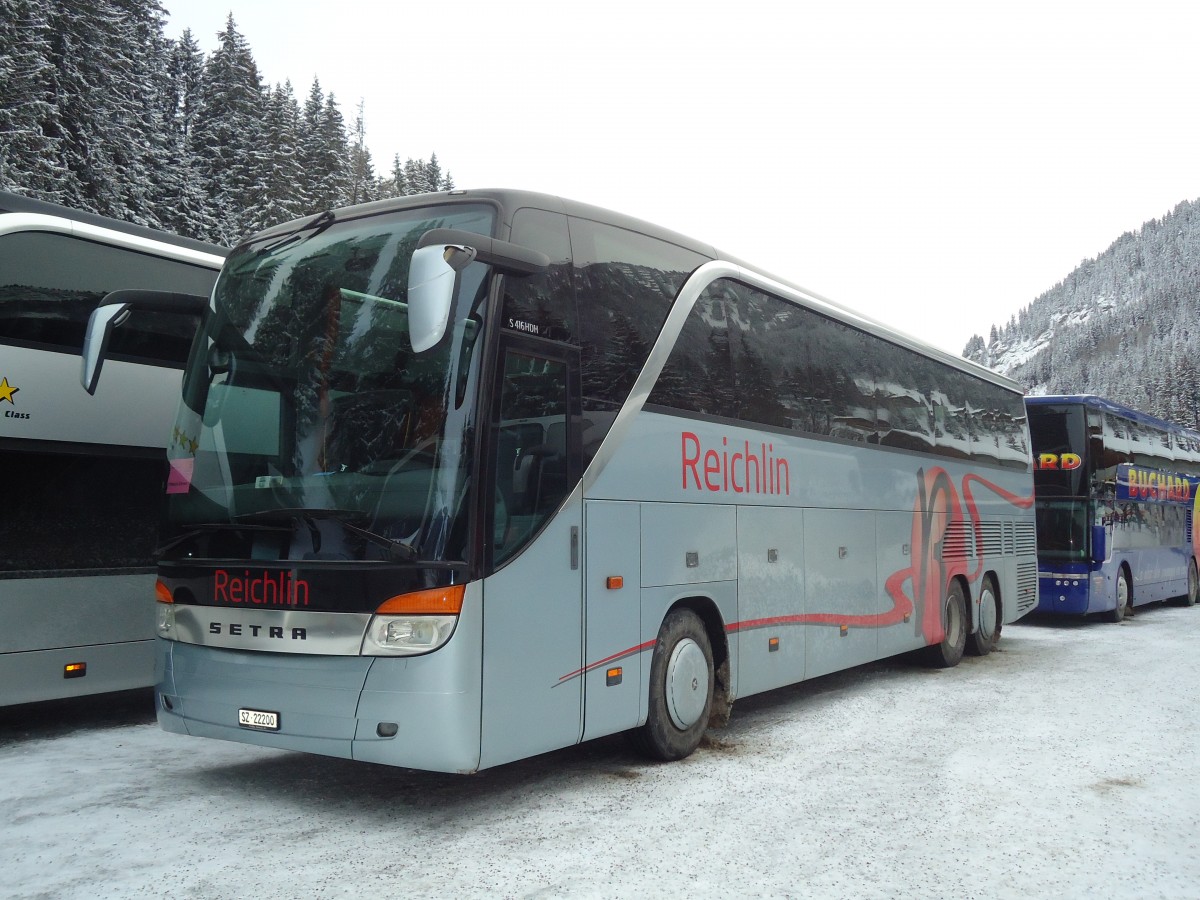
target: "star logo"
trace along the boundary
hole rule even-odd
[[[21,389],[9,384],[6,377],[0,380],[0,401],[6,401],[15,406],[14,394]]]

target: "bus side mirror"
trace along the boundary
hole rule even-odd
[[[477,257],[475,250],[468,246],[436,244],[417,248],[410,262],[407,297],[409,337],[414,352],[420,353],[435,346],[445,334],[457,280],[457,273]]]
[[[433,347],[441,340],[447,327],[458,274],[472,262],[477,260],[507,274],[522,277],[544,272],[550,265],[550,258],[539,251],[505,241],[454,229],[432,229],[421,237],[410,262],[407,299],[410,341],[415,352],[420,353]]]
[[[1101,525],[1094,525],[1092,528],[1092,560],[1095,562],[1104,562],[1107,558],[1107,530],[1105,526]]]
[[[194,317],[208,308],[208,298],[204,296],[169,292],[137,290],[119,290],[107,294],[90,316],[82,349],[81,384],[88,393],[94,395],[113,330],[125,322],[130,312],[135,309],[175,313]]]
[[[98,306],[91,314],[85,335],[82,353],[81,384],[90,395],[94,395],[113,329],[127,318],[132,306],[127,303]]]

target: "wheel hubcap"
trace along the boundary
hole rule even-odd
[[[984,592],[981,599],[980,618],[980,625],[982,633],[990,640],[995,635],[998,619],[995,598],[993,593],[989,590]]]
[[[683,639],[676,645],[668,662],[666,674],[665,696],[667,709],[673,724],[681,730],[685,730],[697,722],[703,713],[707,702],[708,686],[708,668],[704,653],[698,644],[690,639]]]

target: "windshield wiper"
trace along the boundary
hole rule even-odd
[[[224,531],[247,532],[252,531],[262,533],[266,532],[279,533],[290,532],[291,528],[275,525],[226,522],[228,523],[207,523],[191,526],[183,532],[155,549],[152,554],[156,557],[160,557],[168,551],[185,542],[206,533],[212,533]]]
[[[313,539],[314,551],[319,552],[321,541],[317,520],[332,520],[348,532],[383,547],[387,552],[388,561],[412,562],[417,560],[418,553],[415,547],[402,541],[397,541],[351,523],[347,519],[362,515],[352,510],[309,508],[282,508],[275,510],[269,510],[237,516],[237,520],[258,521],[268,521],[282,518],[288,521],[301,521],[308,527]]]
[[[260,247],[253,253],[253,258],[257,259],[299,242],[310,239],[320,234],[331,226],[335,220],[335,216],[331,210],[326,210],[302,225],[294,231]],[[311,234],[305,235],[304,231],[312,230]]]

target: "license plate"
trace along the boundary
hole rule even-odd
[[[279,716],[278,712],[273,712],[241,708],[238,712],[238,722],[239,726],[250,729],[275,731],[279,730]]]

